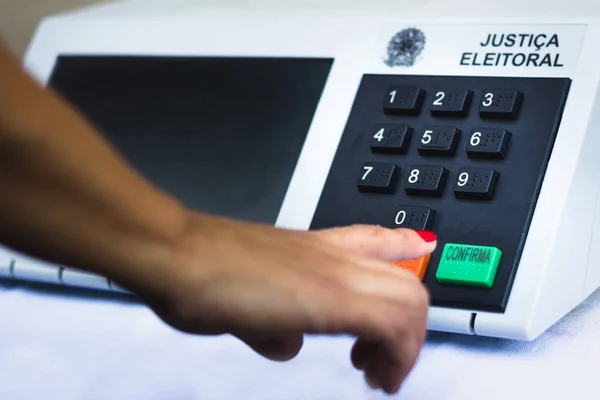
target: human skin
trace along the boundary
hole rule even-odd
[[[205,335],[232,334],[264,357],[277,361],[291,360],[301,350],[304,334],[353,335],[357,340],[350,357],[355,367],[363,371],[369,384],[388,393],[396,393],[414,365],[425,338],[429,297],[423,285],[413,274],[394,266],[392,261],[415,259],[432,252],[438,243],[431,234],[404,229],[392,230],[374,226],[353,226],[306,232],[232,220],[187,209],[175,198],[155,187],[134,171],[89,122],[56,93],[31,79],[4,45],[0,44],[0,243],[19,251],[56,263],[102,275],[134,293],[166,323],[180,331]]]

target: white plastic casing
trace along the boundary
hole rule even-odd
[[[40,25],[26,57],[25,66],[40,83],[47,83],[58,56],[66,54],[153,55],[263,56],[330,57],[335,60],[277,221],[278,226],[299,229],[308,228],[353,102],[361,77],[366,73],[452,75],[537,76],[567,76],[573,80],[553,153],[548,167],[506,311],[502,313],[493,313],[432,307],[429,316],[429,329],[531,341],[580,303],[600,285],[600,222],[596,216],[600,183],[600,136],[596,131],[600,123],[598,92],[600,73],[596,60],[600,43],[600,21],[593,19],[468,19],[450,18],[446,19],[390,17],[313,15],[272,12],[249,19],[241,15],[217,13],[191,18],[140,17],[136,18],[50,18]],[[568,65],[563,69],[487,67],[465,67],[453,62],[470,36],[481,38],[481,34],[492,27],[540,32],[542,25],[562,31],[570,44],[560,48]],[[382,49],[391,31],[414,26],[434,32],[427,59],[409,69],[389,69],[381,63]],[[104,287],[104,283],[95,279],[86,280],[69,273],[69,281]],[[448,29],[457,34],[456,38],[435,42],[435,36]],[[31,277],[32,263],[27,270],[14,275]]]

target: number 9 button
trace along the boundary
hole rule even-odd
[[[454,189],[455,197],[459,199],[482,200],[491,200],[494,195],[499,177],[499,173],[493,169],[489,168],[462,168],[458,171],[458,175]]]

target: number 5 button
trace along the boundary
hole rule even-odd
[[[420,143],[417,149],[418,153],[422,156],[453,156],[457,149],[460,136],[460,129],[450,126],[427,126],[423,128],[423,133],[421,134]]]
[[[496,189],[499,176],[498,172],[489,168],[461,168],[458,173],[458,177],[454,189],[455,197],[459,199],[484,200],[491,200],[494,196]]]

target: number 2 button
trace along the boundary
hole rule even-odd
[[[399,169],[395,164],[379,163],[368,163],[363,165],[357,185],[360,192],[384,193],[389,194],[394,192],[398,175]]]
[[[465,116],[468,112],[472,96],[472,91],[465,89],[461,90],[436,90],[432,103],[430,107],[430,112],[432,116],[453,116],[460,117]]]

